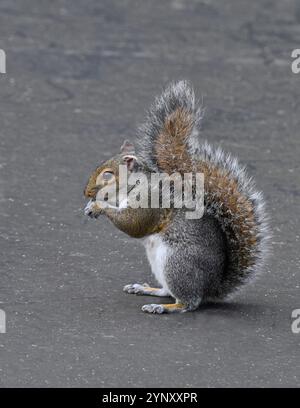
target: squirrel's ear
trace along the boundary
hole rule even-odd
[[[123,156],[123,159],[126,165],[127,165],[127,169],[130,171],[134,170],[137,166],[137,160],[136,156],[127,154]]]
[[[135,148],[133,144],[127,140],[125,140],[121,148],[121,153],[123,157],[123,159],[129,171],[132,171],[137,168],[137,158],[135,155]]]
[[[127,155],[135,155],[135,148],[133,144],[127,140],[125,140],[121,147],[121,153]]]

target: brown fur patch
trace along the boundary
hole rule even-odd
[[[113,157],[113,158],[104,163],[102,166],[96,168],[92,173],[84,190],[84,193],[85,197],[90,198],[95,198],[98,191],[99,191],[99,187],[103,187],[105,183],[101,183],[101,180],[97,180],[98,176],[105,171],[112,171],[116,177],[116,181],[118,181],[118,176],[119,164],[121,164],[120,159],[116,158],[118,157]],[[100,181],[99,185],[98,186],[97,181]]]
[[[160,288],[156,288],[145,286],[145,290],[147,291],[154,292],[152,291],[157,291],[162,290]]]
[[[162,209],[164,210],[160,211],[160,219],[159,223],[155,226],[151,233],[157,233],[162,232],[166,230],[170,224],[173,216],[173,210],[171,209]]]
[[[192,115],[183,109],[180,108],[173,112],[166,120],[164,126],[155,143],[154,150],[157,160],[158,167],[169,173],[176,171],[183,173],[189,171],[186,169],[191,168],[191,159],[189,154],[187,151],[187,139],[193,129],[194,123]]]
[[[197,166],[197,171],[204,173],[204,185],[207,203],[218,203],[222,208],[222,217],[227,218],[229,222],[230,231],[227,230],[227,235],[230,239],[232,245],[234,242],[239,256],[239,267],[246,268],[253,265],[254,261],[251,256],[251,250],[256,244],[256,225],[253,206],[251,202],[239,191],[238,184],[229,173],[209,163],[200,162]]]
[[[184,173],[196,171],[204,174],[204,183],[206,204],[213,203],[219,204],[219,208],[222,208],[222,217],[228,218],[228,227],[226,230],[227,238],[229,239],[232,253],[237,255],[239,267],[246,268],[254,264],[254,260],[251,254],[251,249],[257,244],[256,235],[257,231],[254,213],[253,205],[239,190],[238,184],[226,170],[219,168],[212,163],[200,162],[197,163],[193,162],[188,151],[187,140],[192,130],[194,124],[193,119],[189,113],[182,109],[177,109],[167,118],[163,129],[157,138],[154,148],[158,166],[160,170],[169,174],[177,171]]]
[[[162,304],[162,305],[167,312],[170,312],[181,311],[187,307],[184,304],[180,303],[174,303],[172,304]]]
[[[85,197],[90,198],[95,198],[97,192],[96,187],[96,182],[99,172],[95,171],[94,171],[90,177],[86,186],[84,192]]]

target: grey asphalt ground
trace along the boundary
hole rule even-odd
[[[299,204],[300,200],[299,153],[300,76],[291,72],[291,50],[300,47],[300,3],[292,0],[256,0],[204,1],[188,0],[144,1],[0,0],[0,45],[7,53],[7,74],[0,74],[0,307],[7,315],[7,334],[0,334],[0,383],[2,387],[145,386],[200,387],[300,386],[300,334],[291,333],[291,311],[300,308]],[[206,108],[202,137],[238,156],[248,167],[268,201],[273,231],[273,254],[260,279],[230,301],[209,305],[194,313],[177,315],[144,315],[140,306],[160,300],[123,294],[122,288],[126,283],[153,282],[142,245],[118,231],[105,219],[90,220],[83,217],[83,188],[93,168],[116,152],[125,138],[134,139],[136,126],[143,120],[145,110],[168,80],[191,79]]]

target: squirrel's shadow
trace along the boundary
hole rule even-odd
[[[227,317],[232,316],[232,317],[237,315],[242,316],[254,317],[263,316],[267,314],[273,314],[274,312],[272,305],[267,305],[251,303],[232,302],[228,301],[229,302],[221,301],[210,301],[200,306],[195,312],[198,313],[203,313],[207,312],[210,313],[226,315]]]

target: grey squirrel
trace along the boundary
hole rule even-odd
[[[161,287],[156,289],[146,284],[129,284],[124,287],[124,292],[142,295],[163,296],[171,296],[176,302],[169,304],[146,304],[141,308],[146,313],[163,313],[192,311],[208,300],[223,299],[249,281],[261,269],[268,250],[269,227],[262,194],[256,191],[253,181],[247,175],[244,167],[240,166],[235,158],[223,152],[220,148],[214,149],[206,142],[199,142],[199,127],[202,116],[202,109],[196,106],[194,92],[188,81],[179,81],[168,86],[150,108],[145,123],[139,128],[137,140],[138,151],[128,142],[124,143],[120,153],[96,168],[90,177],[84,191],[85,196],[90,199],[85,211],[88,216],[96,218],[101,214],[105,215],[122,231],[133,237],[140,239],[144,244],[152,271]],[[101,208],[97,205],[96,194],[109,183],[118,183],[119,165],[126,165],[130,174],[137,171],[147,174],[155,172],[172,173],[200,172],[204,174],[204,215],[199,219],[186,219],[184,209],[170,208],[130,208],[121,206]]]

